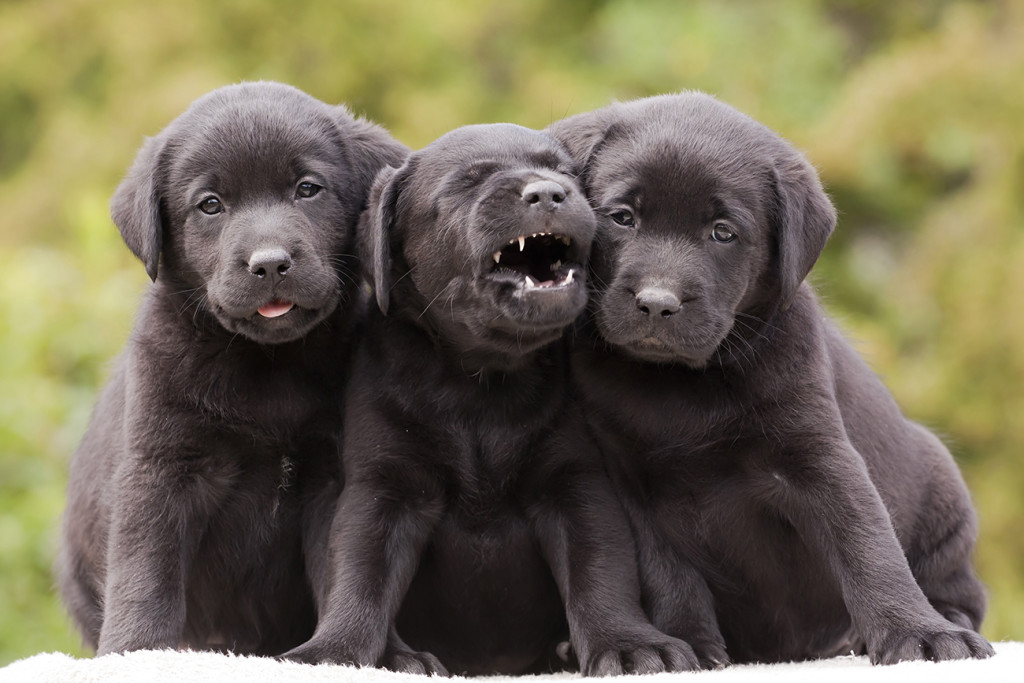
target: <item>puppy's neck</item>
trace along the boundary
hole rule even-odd
[[[735,313],[732,327],[708,364],[718,368],[727,373],[747,374],[755,370],[767,355],[771,355],[777,344],[777,337],[783,326],[787,324],[787,313],[779,306],[768,306]]]
[[[550,365],[555,357],[564,353],[564,345],[558,342],[533,350],[521,353],[502,353],[489,348],[462,344],[448,338],[424,320],[410,319],[406,316],[390,314],[386,317],[375,310],[369,314],[367,342],[387,349],[397,362],[408,360],[417,364],[430,364],[448,376],[459,376],[482,386],[507,386],[511,382],[528,382],[535,373],[541,381],[543,372],[537,370]]]

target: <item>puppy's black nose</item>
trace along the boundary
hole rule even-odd
[[[636,305],[643,315],[659,315],[667,318],[680,310],[680,300],[673,292],[657,287],[648,287],[641,290],[636,296]]]
[[[566,199],[566,191],[561,185],[554,181],[550,180],[539,180],[527,184],[522,193],[522,198],[527,204],[541,208],[550,210],[554,208]]]
[[[290,254],[284,248],[277,247],[256,250],[248,259],[248,271],[259,278],[270,277],[274,279],[280,279],[287,275],[293,264]]]

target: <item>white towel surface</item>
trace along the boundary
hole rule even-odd
[[[380,670],[328,665],[315,666],[276,661],[268,658],[232,656],[214,653],[161,650],[136,652],[90,659],[77,659],[61,653],[44,653],[20,660],[0,669],[0,683],[101,683],[142,681],[149,683],[215,682],[222,683],[420,683],[425,677]],[[885,682],[898,683],[1024,683],[1024,642],[994,643],[997,655],[989,659],[937,663],[911,662],[890,666],[872,666],[865,657],[843,657],[804,663],[732,666],[721,670],[695,673],[661,674],[646,677],[650,683],[813,683]],[[488,677],[484,680],[454,677],[452,681],[483,680],[489,683],[509,683],[514,680],[524,683],[564,682],[582,678],[577,674],[560,674],[550,676],[512,677]]]

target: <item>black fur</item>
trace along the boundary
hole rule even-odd
[[[865,650],[873,662],[989,656],[993,649],[978,634],[986,599],[969,563],[977,526],[967,490],[949,453],[933,434],[904,418],[886,389],[824,315],[805,279],[835,225],[835,213],[812,168],[791,146],[763,126],[710,97],[691,93],[618,104],[556,123],[548,130],[569,148],[585,172],[586,190],[598,215],[598,233],[592,257],[593,313],[589,343],[581,343],[573,355],[573,378],[629,514],[637,543],[644,602],[655,626],[692,644],[702,661],[767,661],[792,660]]]
[[[283,84],[253,83],[221,88],[205,96],[144,146],[112,200],[112,214],[125,240],[155,281],[146,295],[131,338],[101,396],[88,429],[72,460],[58,579],[64,600],[88,645],[100,653],[183,646],[268,654],[281,652],[309,638],[316,620],[303,560],[303,532],[322,543],[331,511],[321,508],[342,483],[337,461],[338,412],[349,355],[346,348],[358,307],[353,239],[356,225],[377,169],[400,162],[408,152],[379,128]]]
[[[317,589],[320,621],[313,640],[285,655],[289,660],[349,662],[422,672],[517,673],[549,670],[556,645],[570,634],[583,670],[591,674],[690,668],[696,664],[691,648],[654,630],[642,613],[627,522],[596,457],[582,458],[574,435],[586,430],[567,408],[568,365],[562,333],[586,306],[583,272],[594,229],[594,216],[572,177],[572,162],[549,137],[522,127],[499,125],[458,128],[411,157],[402,168],[382,171],[360,231],[381,311],[371,311],[347,394],[344,458],[346,481],[332,529],[331,550],[334,572],[329,583]],[[530,288],[526,275],[555,286]],[[558,246],[557,234],[571,239],[570,246]],[[571,268],[575,279],[562,285]]]

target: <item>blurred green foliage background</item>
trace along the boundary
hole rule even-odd
[[[507,120],[539,128],[556,119],[624,99],[689,88],[707,90],[775,128],[807,152],[820,171],[841,213],[839,229],[812,276],[824,299],[910,415],[943,434],[965,471],[982,519],[977,565],[990,590],[991,607],[984,631],[992,639],[1024,639],[1024,192],[1024,3],[1015,1],[867,0],[711,0],[431,1],[371,0],[283,2],[273,1],[3,0],[0,4],[0,410],[0,665],[40,651],[83,653],[54,593],[51,575],[69,456],[84,430],[94,398],[127,334],[147,277],[122,244],[107,212],[107,200],[141,144],[210,88],[241,80],[268,79],[287,81],[328,102],[345,102],[416,148],[459,124]]]

